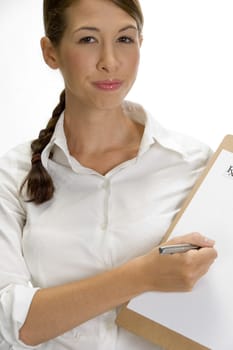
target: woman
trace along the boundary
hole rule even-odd
[[[146,350],[159,348],[117,327],[115,323],[118,307],[133,297],[146,291],[189,291],[201,276],[206,273],[216,257],[213,241],[197,233],[187,234],[169,241],[173,243],[184,242],[198,244],[202,249],[181,254],[159,256],[158,245],[188,192],[206,163],[210,153],[208,147],[164,129],[139,105],[124,100],[136,78],[142,41],[143,18],[138,0],[44,0],[44,20],[46,36],[41,40],[42,51],[46,63],[53,69],[59,69],[64,79],[65,88],[47,126],[32,143],[16,147],[0,160],[0,216],[1,220],[0,239],[0,349],[16,349],[37,348],[45,350],[76,349],[115,349],[120,350],[141,349]]]

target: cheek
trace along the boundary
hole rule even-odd
[[[137,71],[139,64],[140,60],[140,56],[139,52],[133,52],[127,60],[125,60],[128,71],[129,72],[132,74],[133,72],[137,72]]]
[[[75,52],[67,52],[63,60],[64,64],[63,65],[67,73],[73,74],[77,73],[80,76],[87,74],[90,69],[92,65],[91,60],[92,62],[92,57],[91,55],[83,54],[78,54]]]
[[[138,59],[134,59],[136,60],[132,60],[129,64],[127,68],[129,76],[132,81],[135,81],[136,78],[138,73],[139,61]]]

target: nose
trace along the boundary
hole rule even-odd
[[[115,72],[117,69],[119,65],[119,62],[116,51],[112,45],[103,45],[100,51],[98,63],[97,61],[97,69],[101,71],[104,71],[108,73]]]

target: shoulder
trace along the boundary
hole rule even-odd
[[[28,142],[21,144],[9,150],[7,153],[0,157],[0,176],[1,182],[4,182],[4,180],[12,181],[21,183],[24,178],[28,172],[30,168],[31,152],[31,147],[30,149],[31,142]]]
[[[2,156],[0,158],[0,167],[5,164],[7,163],[8,164],[16,166],[23,163],[30,163],[31,153],[31,142],[29,141],[22,144],[20,144],[11,149]]]
[[[155,139],[161,146],[181,155],[185,161],[189,163],[194,167],[205,165],[213,153],[212,149],[204,142],[190,135],[179,132],[175,130],[170,129],[162,125],[152,116],[148,114],[148,118],[150,119],[152,131]]]
[[[185,134],[172,130],[167,130],[168,134],[173,138],[174,142],[177,146],[180,151],[180,153],[184,156],[185,160],[193,162],[193,161],[197,161],[204,162],[208,160],[213,153],[212,149],[205,143],[204,142],[197,139],[192,136]]]

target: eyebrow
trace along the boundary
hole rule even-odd
[[[137,31],[138,30],[136,26],[132,25],[127,25],[129,26],[124,27],[118,31],[121,32],[129,29],[133,29]]]
[[[86,26],[82,26],[84,27],[81,27],[77,29],[72,33],[74,33],[84,30],[94,31],[97,32],[101,32],[99,31],[101,30],[96,27]],[[118,31],[119,33],[125,31],[129,29],[133,29],[137,31],[138,30],[136,26],[132,25],[128,25],[122,28]]]

